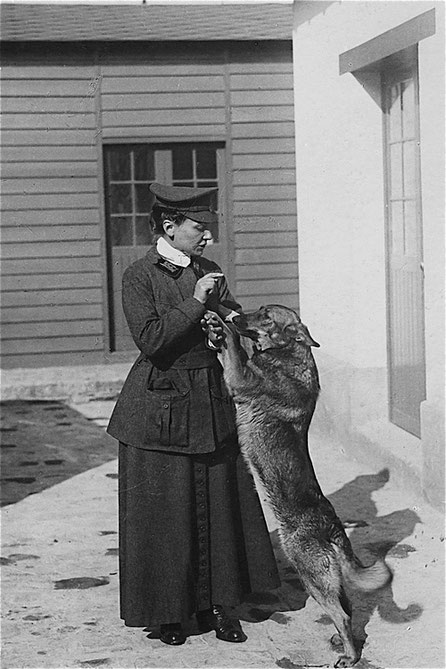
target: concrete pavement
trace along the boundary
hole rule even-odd
[[[148,637],[141,629],[125,628],[119,619],[117,557],[117,462],[111,461],[82,473],[2,509],[3,669],[33,668],[110,667],[117,669],[168,667],[278,667],[287,668],[331,666],[338,656],[328,642],[335,629],[316,603],[302,592],[295,575],[281,556],[274,519],[265,502],[265,510],[282,574],[282,588],[273,592],[256,594],[239,610],[249,640],[243,644],[230,644],[216,640],[214,633],[190,636],[184,647],[172,648]],[[366,561],[383,554],[394,572],[393,585],[379,594],[353,598],[356,635],[365,641],[359,668],[401,668],[409,667],[444,668],[444,516],[417,497],[396,487],[389,472],[348,459],[342,449],[313,432],[309,444],[320,483],[346,524],[357,554]],[[102,427],[106,424],[113,402],[90,402],[72,406]]]

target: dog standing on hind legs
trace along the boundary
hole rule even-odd
[[[219,355],[226,383],[235,403],[239,441],[244,456],[264,486],[279,525],[279,534],[285,555],[298,574],[305,588],[331,618],[343,643],[343,653],[336,662],[335,667],[350,667],[361,657],[352,638],[351,607],[347,592],[348,587],[370,592],[381,588],[391,581],[391,571],[381,559],[365,568],[356,556],[332,505],[323,494],[316,477],[308,449],[308,431],[319,392],[318,372],[310,347],[318,345],[292,309],[277,305],[268,305],[251,314],[236,316],[233,320],[236,332],[211,311],[206,316],[210,330],[223,333],[224,339]],[[249,360],[240,344],[238,334],[254,341],[254,353]]]

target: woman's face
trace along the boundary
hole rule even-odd
[[[189,256],[201,256],[208,242],[212,240],[212,235],[204,224],[185,218],[180,224],[168,221],[164,222],[165,237],[171,245]]]

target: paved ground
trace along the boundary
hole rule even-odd
[[[33,469],[39,482],[51,467],[60,467],[61,482],[47,478],[38,491],[2,508],[3,669],[33,668],[110,667],[117,669],[168,667],[263,667],[292,669],[333,665],[337,655],[328,642],[335,629],[313,600],[306,598],[294,573],[283,560],[277,542],[276,524],[266,504],[265,509],[282,575],[282,588],[253,596],[239,611],[249,641],[235,645],[218,641],[212,632],[204,635],[193,634],[182,648],[172,648],[148,637],[143,630],[124,628],[118,617],[118,599],[116,501],[116,460],[106,451],[103,430],[113,403],[104,401],[66,407],[53,407],[43,425],[18,428],[17,420],[36,422],[39,412],[34,404],[30,412],[12,418],[3,434],[3,444],[17,444],[3,449],[9,465],[14,460],[14,473],[2,469],[2,477],[22,476],[16,472]],[[375,596],[354,598],[355,633],[365,646],[358,668],[401,668],[409,667],[444,668],[444,518],[426,503],[395,487],[391,474],[348,460],[338,446],[312,433],[311,450],[320,482],[347,526],[357,553],[365,560],[384,554],[395,575],[392,586]],[[69,447],[77,431],[64,423],[84,427],[88,456]],[[33,434],[33,445],[19,443],[20,435]],[[35,464],[17,467],[30,456]],[[44,461],[53,459],[68,462],[50,465]],[[103,464],[88,461],[95,455]]]
[[[0,403],[1,465],[1,506],[17,502],[31,494],[37,493],[75,475],[111,460],[117,458],[117,442],[87,416],[59,401],[30,400],[32,401],[13,400]],[[97,414],[101,405],[95,401],[93,405]]]

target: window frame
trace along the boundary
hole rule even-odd
[[[400,83],[409,79],[413,80],[414,108],[413,130],[414,156],[414,198],[406,198],[404,187],[404,166],[402,166],[402,185],[401,198],[396,198],[403,203],[403,229],[406,230],[405,211],[405,202],[415,201],[416,256],[419,260],[421,270],[423,275],[423,237],[421,164],[420,147],[421,142],[419,104],[418,49],[416,45],[383,60],[380,67],[382,109],[384,184],[386,263],[386,303],[387,325],[386,331],[387,347],[388,416],[390,422],[419,438],[421,437],[421,422],[420,414],[414,417],[401,413],[393,402],[396,383],[392,373],[395,371],[392,335],[396,334],[392,329],[392,300],[396,300],[396,295],[392,293],[392,257],[394,225],[392,219],[391,205],[394,200],[391,186],[392,176],[390,149],[392,142],[389,130],[390,123],[386,87],[392,85],[392,81]],[[426,398],[426,373],[423,276],[421,276],[421,288],[420,339],[418,343],[421,347],[422,355],[422,385],[424,389],[420,403]],[[401,145],[408,141],[401,132]],[[407,240],[403,240],[404,248]]]

